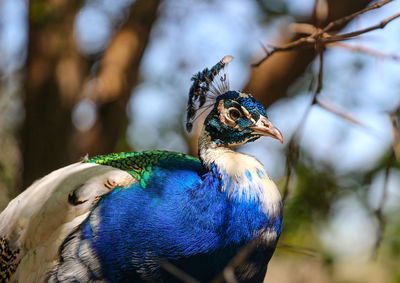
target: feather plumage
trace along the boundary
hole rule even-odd
[[[267,135],[282,140],[281,133],[267,120],[265,110],[251,95],[226,89],[228,83],[222,80],[217,84],[213,81],[232,57],[225,57],[218,64],[195,75],[189,99],[188,120],[191,124],[197,110],[205,105],[210,90],[216,94],[211,100],[213,108],[207,117],[199,141],[199,159],[180,153],[161,151],[147,151],[139,153],[123,153],[97,156],[55,171],[35,183],[10,203],[0,216],[0,248],[8,255],[0,260],[0,273],[6,280],[29,282],[47,281],[52,282],[73,282],[106,281],[110,282],[177,281],[174,277],[161,267],[160,261],[168,261],[200,281],[208,281],[217,276],[236,253],[249,242],[256,241],[257,247],[250,256],[235,269],[235,274],[240,282],[262,282],[269,261],[273,253],[281,231],[282,219],[282,206],[279,192],[260,162],[254,157],[233,151],[233,147]],[[221,84],[217,90],[213,85]]]

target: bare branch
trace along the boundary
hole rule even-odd
[[[324,46],[329,43],[346,40],[362,34],[364,34],[374,30],[383,28],[392,21],[400,17],[400,13],[398,13],[380,22],[380,23],[370,27],[351,32],[337,35],[333,35],[327,32],[335,28],[368,11],[379,8],[394,0],[385,0],[350,15],[337,20],[330,23],[322,29],[308,24],[297,24],[291,26],[297,29],[302,30],[311,35],[299,39],[281,46],[272,46],[271,50],[267,52],[265,56],[257,62],[251,65],[254,67],[258,66],[276,52],[280,52],[289,51],[294,49],[307,48],[311,48],[317,45]]]
[[[297,24],[291,25],[292,29],[305,33],[310,35],[281,46],[271,46],[272,50],[267,50],[264,46],[263,48],[266,53],[264,57],[252,66],[258,66],[276,52],[280,52],[303,48],[309,48],[313,47],[319,53],[320,61],[317,85],[313,95],[313,99],[306,111],[289,143],[287,155],[286,168],[286,179],[283,191],[283,202],[285,203],[289,194],[289,190],[290,180],[294,171],[294,167],[298,159],[298,148],[303,128],[306,120],[310,112],[312,105],[317,104],[324,109],[341,117],[352,123],[367,128],[351,115],[340,109],[332,103],[322,100],[318,96],[321,91],[323,83],[323,53],[324,49],[327,44],[331,45],[337,41],[345,40],[358,35],[369,32],[376,29],[384,28],[387,24],[400,16],[400,12],[390,17],[378,24],[370,27],[353,32],[339,35],[331,35],[327,33],[336,27],[344,24],[358,16],[368,11],[380,8],[393,0],[385,0],[350,15],[329,23],[325,28],[321,29],[309,24]],[[397,60],[397,55],[391,57]]]
[[[386,226],[386,220],[383,214],[383,208],[387,198],[388,183],[390,174],[391,167],[392,167],[395,160],[395,155],[393,151],[392,150],[391,155],[385,170],[384,182],[383,187],[382,196],[380,200],[379,204],[377,208],[374,212],[378,222],[378,226],[376,230],[376,238],[372,256],[375,260],[377,257],[378,253],[380,245],[381,245]]]
[[[278,243],[278,244],[277,248],[281,250],[285,250],[303,255],[310,257],[316,258],[320,258],[322,256],[315,250],[311,249],[302,247],[298,247],[291,245]]]
[[[320,57],[319,65],[318,78],[316,91],[314,93],[313,99],[312,103],[315,104],[317,103],[317,97],[321,91],[322,90],[323,82],[323,61],[324,63],[323,56],[323,46],[317,43],[316,46],[316,48],[319,53],[319,59]]]
[[[376,238],[374,247],[372,257],[376,259],[383,237],[384,232],[386,227],[386,220],[383,214],[383,210],[387,197],[388,185],[390,173],[391,168],[398,157],[398,151],[400,146],[399,133],[399,124],[400,104],[396,109],[388,114],[392,122],[393,142],[392,148],[388,162],[385,169],[384,181],[382,195],[378,206],[374,212],[378,222],[378,226],[376,232]]]
[[[364,128],[368,128],[349,113],[333,103],[325,99],[319,97],[323,84],[323,52],[326,47],[336,46],[355,51],[371,54],[379,58],[388,58],[400,61],[400,55],[385,54],[381,52],[361,46],[354,46],[336,42],[350,39],[355,37],[378,29],[382,29],[391,22],[400,17],[400,13],[397,13],[385,19],[378,24],[351,32],[340,34],[335,34],[334,30],[352,20],[358,16],[372,10],[377,9],[393,1],[389,0],[382,1],[349,15],[328,23],[324,28],[319,28],[318,17],[324,14],[317,15],[319,0],[316,0],[314,11],[317,22],[315,25],[305,24],[293,24],[289,26],[294,32],[308,35],[296,40],[280,46],[269,46],[270,50],[263,47],[266,55],[252,66],[258,66],[276,52],[283,52],[297,49],[308,48],[313,48],[319,54],[320,62],[317,77],[317,85],[313,93],[313,98],[306,110],[296,130],[290,140],[287,148],[286,161],[286,180],[282,194],[284,204],[290,194],[290,181],[295,171],[295,167],[297,163],[299,155],[299,145],[305,124],[313,105],[317,104],[322,108],[354,124]],[[385,178],[382,197],[378,207],[374,212],[379,224],[377,231],[374,253],[376,254],[382,240],[386,222],[382,212],[387,196],[387,189],[390,170],[395,160],[396,155],[400,156],[399,124],[397,120],[392,117],[394,133],[395,137],[393,145],[393,150],[385,171]],[[396,114],[400,112],[398,107]],[[394,117],[398,119],[399,115]]]
[[[295,166],[297,163],[299,156],[299,146],[306,120],[310,112],[313,105],[312,101],[308,106],[301,119],[297,127],[288,144],[286,156],[286,178],[282,193],[282,200],[283,204],[285,204],[289,196],[290,181],[292,176],[295,171]]]
[[[345,17],[339,19],[328,24],[322,31],[324,33],[329,31],[336,27],[340,26],[350,21],[356,17],[369,11],[372,10],[379,8],[393,1],[394,0],[384,0],[386,1],[382,1],[370,6],[362,10],[356,12],[352,14]]]
[[[238,282],[235,275],[234,270],[234,268],[230,267],[228,267],[223,270],[224,280],[225,278],[226,282],[231,283],[236,283]]]
[[[258,66],[267,59],[274,53],[276,52],[287,51],[292,50],[296,48],[309,47],[311,47],[310,43],[315,43],[315,39],[311,36],[307,37],[304,37],[290,43],[286,44],[282,46],[276,46],[274,47],[271,45],[269,46],[273,47],[263,58],[257,62],[251,65],[254,67]]]
[[[324,43],[334,42],[352,38],[353,37],[378,29],[383,29],[387,24],[396,19],[400,17],[400,13],[398,13],[394,15],[373,26],[367,28],[352,32],[338,35],[325,38],[323,40]]]
[[[392,123],[393,141],[393,150],[395,154],[397,160],[400,160],[400,104],[390,115]]]
[[[390,59],[398,61],[400,61],[400,55],[392,54],[387,54],[377,50],[367,47],[359,45],[352,45],[344,43],[334,42],[336,43],[329,43],[325,45],[328,47],[338,47],[343,48],[347,50],[363,53],[371,55],[376,57],[380,59]]]
[[[313,95],[313,99],[307,108],[296,130],[291,138],[287,149],[286,172],[286,177],[285,184],[283,190],[282,202],[285,204],[289,195],[290,191],[290,180],[294,171],[295,171],[295,166],[297,163],[299,155],[299,145],[305,124],[310,112],[313,105],[317,103],[317,97],[322,89],[323,81],[323,47],[317,44],[315,48],[316,48],[319,53],[319,59],[320,57],[319,66],[319,70],[317,76],[317,85]]]
[[[178,279],[179,279],[183,282],[190,283],[197,283],[201,282],[197,280],[188,274],[168,261],[164,260],[159,260],[160,267],[162,268],[171,274]]]
[[[314,25],[306,23],[291,23],[288,28],[289,28],[290,31],[294,33],[301,33],[310,35],[315,33],[319,31],[318,30]]]
[[[244,247],[232,258],[228,264],[224,269],[221,274],[219,274],[216,278],[211,281],[213,283],[225,282],[226,281],[230,283],[232,283],[236,282],[236,277],[235,279],[234,272],[235,268],[236,268],[248,258],[255,249],[257,245],[257,240],[254,240],[250,242]]]
[[[360,126],[366,128],[368,127],[362,123],[358,120],[352,115],[344,110],[339,108],[339,106],[334,104],[333,102],[326,99],[327,98],[321,99],[323,98],[319,97],[317,99],[317,104],[324,109],[358,126]]]

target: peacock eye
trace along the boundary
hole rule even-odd
[[[229,109],[229,116],[231,119],[235,121],[241,117],[241,115],[240,110],[239,112],[236,108],[233,108]]]

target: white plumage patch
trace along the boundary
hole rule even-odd
[[[209,167],[213,161],[219,170],[221,179],[223,183],[222,190],[227,192],[229,197],[245,201],[255,201],[259,202],[264,213],[272,216],[276,216],[280,214],[281,204],[281,196],[275,184],[269,177],[263,166],[255,157],[242,153],[233,151],[232,149],[225,147],[219,147],[211,142],[203,134],[203,140],[200,141],[200,154],[203,158],[203,162]]]
[[[20,252],[15,261],[18,265],[17,269],[10,281],[15,282],[43,282],[53,268],[57,265],[59,257],[59,247],[64,240],[87,216],[97,197],[109,192],[104,183],[108,178],[119,184],[126,184],[134,181],[133,177],[124,171],[107,166],[87,163],[76,163],[57,170],[37,181],[17,197],[11,201],[4,211],[0,215],[0,236],[7,238],[13,250],[19,248]],[[78,188],[79,205],[72,205],[69,200],[70,193]]]

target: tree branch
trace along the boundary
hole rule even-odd
[[[285,44],[281,46],[272,46],[272,49],[266,52],[266,55],[262,59],[252,65],[256,68],[258,66],[266,60],[273,54],[277,52],[289,51],[294,49],[307,48],[312,48],[316,43],[320,44],[324,46],[325,44],[345,40],[378,29],[382,29],[389,23],[399,17],[400,17],[400,12],[388,18],[373,26],[344,34],[334,35],[328,33],[331,29],[336,27],[342,24],[346,23],[355,17],[373,9],[379,8],[393,0],[386,0],[348,16],[337,20],[330,23],[324,28],[320,29],[314,26],[315,32],[306,37],[303,37],[295,41]]]
[[[268,106],[284,96],[287,90],[298,77],[302,75],[308,66],[314,59],[316,54],[314,48],[298,48],[285,52],[277,52],[262,64],[256,68],[252,68],[249,82],[243,91],[251,93],[265,106]],[[372,0],[328,0],[328,17],[325,21],[328,23],[365,8]],[[294,41],[299,40],[299,35],[295,35],[289,40],[285,40],[289,44]],[[313,18],[311,15],[309,21],[304,21],[309,24],[313,23]],[[334,27],[336,30],[344,27],[344,25]],[[305,41],[304,45],[308,44]]]

